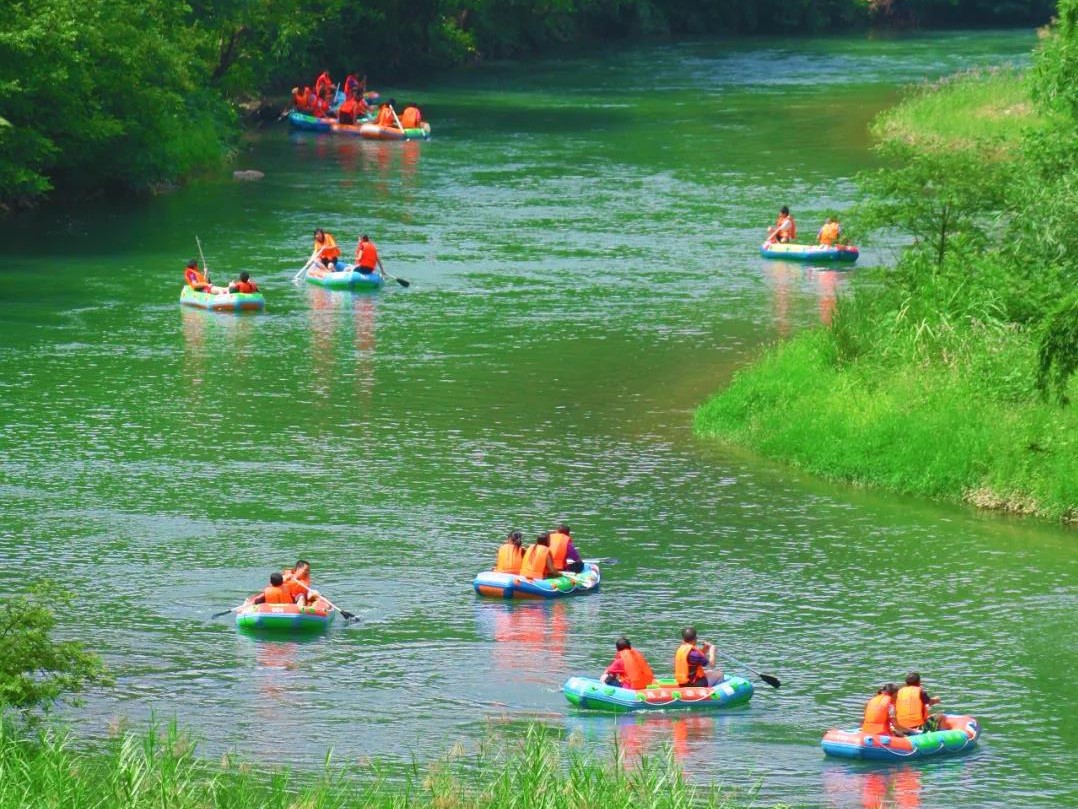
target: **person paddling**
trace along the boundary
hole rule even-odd
[[[314,232],[314,246],[311,261],[317,261],[321,268],[332,271],[337,271],[337,260],[341,253],[334,236],[321,228],[317,228]]]
[[[654,681],[653,671],[643,655],[638,651],[633,649],[630,640],[623,636],[616,641],[616,654],[614,660],[607,668],[601,678],[601,682],[618,687],[633,689],[644,689]]]
[[[522,536],[519,531],[512,531],[507,536],[505,542],[498,549],[494,571],[515,574],[520,574],[523,560]]]
[[[311,579],[310,564],[307,560],[299,559],[293,568],[282,571],[284,581],[283,585],[294,602],[302,606],[315,603],[319,598],[319,593],[311,588]]]
[[[284,582],[283,575],[279,572],[274,571],[270,576],[269,585],[264,588],[262,592],[248,599],[245,603],[250,604],[293,604],[294,602],[287,589],[283,586]]]
[[[796,223],[788,207],[784,205],[781,209],[775,225],[768,230],[767,243],[781,242],[785,243],[794,241],[796,238]]]
[[[214,286],[209,281],[207,277],[199,270],[197,260],[192,258],[187,262],[184,272],[185,283],[196,291],[206,292],[212,294],[219,294],[227,291],[226,289]]]
[[[682,632],[682,643],[678,648],[674,657],[674,675],[678,686],[708,687],[725,679],[722,669],[708,670],[706,666],[715,666],[716,658],[715,648],[711,644],[704,642],[697,646],[697,633],[694,627],[688,626]]]
[[[230,282],[228,289],[229,293],[254,293],[259,291],[257,284],[251,280],[249,273],[246,271],[242,271],[238,278]]]
[[[912,733],[930,732],[939,729],[940,715],[929,715],[929,707],[940,703],[941,698],[937,696],[930,696],[922,686],[919,672],[914,671],[907,674],[905,681],[906,685],[898,689],[894,699],[895,707],[895,719],[898,724]]]
[[[358,271],[365,275],[374,274],[376,267],[384,276],[385,272],[376,247],[367,234],[362,234],[355,249],[354,262]]]
[[[564,523],[558,525],[555,531],[549,533],[551,551],[555,568],[559,571],[582,572],[584,568],[584,563],[573,543],[568,526]]]
[[[825,223],[819,230],[817,236],[817,240],[818,244],[826,246],[834,246],[841,234],[841,227],[838,221],[833,217],[828,217]]]

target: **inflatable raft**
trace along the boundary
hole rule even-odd
[[[290,125],[297,130],[316,132],[330,132],[333,126],[337,125],[336,118],[318,117],[293,109],[288,116]]]
[[[357,291],[375,291],[384,286],[385,280],[379,273],[365,274],[355,270],[352,265],[348,265],[342,270],[333,272],[319,267],[311,267],[306,274],[306,278],[309,283],[332,289],[345,289]]]
[[[509,599],[552,599],[598,592],[601,578],[598,566],[594,563],[586,562],[582,573],[566,573],[557,578],[543,579],[527,579],[515,574],[491,571],[480,572],[473,581],[473,588],[478,595],[494,598]]]
[[[788,243],[765,243],[760,247],[760,255],[765,258],[805,261],[832,262],[855,262],[859,256],[859,249],[853,246],[839,245],[832,246],[822,245],[808,245]]]
[[[429,139],[431,130],[429,123],[423,122],[421,127],[401,129],[394,127],[385,127],[372,123],[366,123],[359,127],[359,135],[365,139],[380,140],[406,140]]]
[[[621,713],[625,712],[667,710],[691,710],[695,711],[734,707],[748,703],[754,692],[752,682],[736,676],[731,676],[710,687],[679,687],[674,680],[658,680],[647,688],[638,690],[611,686],[593,678],[583,677],[570,677],[563,686],[563,692],[568,701],[579,708]]]
[[[858,729],[846,731],[832,728],[824,735],[821,746],[825,754],[844,758],[891,761],[957,753],[975,747],[980,734],[980,727],[976,719],[970,716],[944,714],[941,720],[941,728],[936,731],[902,737],[885,734],[865,734]]]
[[[335,612],[323,605],[307,606],[300,606],[292,604],[263,604],[244,606],[237,611],[235,620],[237,628],[250,631],[295,633],[304,632],[321,632],[326,630],[333,621]]]
[[[265,306],[265,300],[261,292],[249,293],[222,293],[214,294],[195,290],[185,284],[181,291],[180,300],[181,305],[219,312],[262,311]]]

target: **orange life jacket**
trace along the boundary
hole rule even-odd
[[[623,686],[634,689],[644,689],[655,680],[652,670],[643,655],[635,649],[623,649],[618,654],[624,665],[626,674]]]
[[[185,282],[194,289],[199,290],[206,288],[209,284],[204,275],[196,269],[192,268],[185,268]]]
[[[780,215],[777,220],[774,235],[774,240],[785,239],[792,241],[796,239],[796,224],[792,215],[784,216]]]
[[[234,285],[234,291],[238,293],[253,293],[258,291],[257,285],[250,281],[237,281]]]
[[[921,685],[913,686],[908,685],[899,689],[895,699],[896,719],[898,724],[910,729],[917,729],[927,721],[928,715],[928,707],[921,698],[922,689]]]
[[[314,249],[319,250],[318,257],[324,261],[339,257],[341,253],[332,234],[324,232],[324,241],[320,243],[316,238],[314,244]]]
[[[264,603],[271,604],[291,604],[295,602],[284,585],[278,587],[270,585],[263,589]]]
[[[840,227],[838,223],[825,223],[821,229],[818,238],[820,244],[832,246],[838,238],[840,233]]]
[[[321,96],[325,90],[331,89],[333,85],[332,80],[327,70],[317,77],[315,87],[315,91],[317,95]]]
[[[400,117],[401,123],[404,128],[418,128],[421,124],[421,114],[419,109],[413,105],[405,108]]]
[[[511,542],[506,542],[498,549],[495,571],[516,574],[520,574],[524,554],[523,549]]]
[[[520,573],[522,577],[533,579],[543,579],[547,577],[548,571],[548,561],[550,557],[550,551],[548,547],[536,544],[528,548],[523,557]]]
[[[292,94],[292,100],[294,107],[302,111],[308,109],[308,101],[306,93],[301,93],[298,90]]]
[[[360,267],[368,269],[373,271],[376,267],[378,262],[378,254],[375,246],[371,241],[361,242],[357,247],[356,263]]]
[[[690,664],[688,658],[689,652],[695,649],[695,644],[682,643],[676,651],[674,661],[674,676],[678,685],[685,686],[705,676],[703,667],[698,664]]]
[[[396,123],[392,107],[388,104],[383,104],[380,108],[377,120],[376,122],[378,126],[396,128]]]
[[[565,570],[567,557],[568,547],[571,539],[569,535],[557,532],[553,532],[549,534],[550,548],[556,570],[561,571]]]
[[[892,700],[889,694],[884,693],[876,695],[866,703],[861,731],[866,734],[878,735],[891,733],[891,724],[889,714],[889,710],[892,704]]]

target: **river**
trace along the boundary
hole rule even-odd
[[[873,166],[865,125],[908,84],[972,66],[1023,60],[1036,39],[1028,32],[649,45],[569,59],[485,66],[395,97],[421,101],[436,135],[429,143],[376,144],[267,129],[247,142],[234,167],[265,171],[262,182],[234,183],[229,170],[150,201],[60,207],[0,223],[6,260],[0,274],[0,552],[10,570],[56,578],[81,594],[61,625],[100,652],[117,674],[117,686],[65,714],[82,734],[100,735],[114,718],[178,717],[211,757],[232,749],[257,762],[317,768],[329,748],[341,763],[371,758],[395,768],[539,719],[605,749],[616,730],[629,753],[674,751],[691,777],[794,806],[1046,807],[1075,805],[1076,700],[1067,674],[1078,666],[1074,616],[1078,582],[1073,530],[822,482],[692,435],[692,410],[771,342],[828,316],[845,276],[761,260],[755,249],[780,204],[789,204],[806,232],[853,201],[852,174]],[[784,681],[777,692],[760,683],[750,708],[717,715],[615,719],[571,713],[559,689],[568,674],[601,672],[622,632],[664,670],[687,622],[735,657]],[[818,742],[827,727],[856,725],[867,696],[916,667],[947,709],[979,716],[985,732],[974,754],[894,769],[824,760]],[[566,519],[586,556],[614,557],[599,595],[548,605],[477,601],[469,583],[511,527],[532,536]],[[210,621],[300,555],[313,561],[316,586],[363,619],[309,643],[271,642],[238,635],[227,618]],[[362,231],[372,235],[390,272],[413,282],[370,297],[291,285],[319,225],[350,246]],[[248,268],[267,294],[267,312],[246,318],[179,310],[182,263],[195,253],[196,233],[219,282]],[[861,264],[892,261],[891,249],[867,246]]]

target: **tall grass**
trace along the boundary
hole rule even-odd
[[[699,434],[719,437],[822,476],[860,484],[872,484],[900,492],[1069,521],[1078,520],[1078,411],[1043,402],[1031,393],[1033,342],[1009,334],[1001,338],[985,334],[980,342],[955,339],[967,356],[956,356],[954,363],[883,360],[875,353],[842,363],[836,333],[815,329],[774,348],[697,411],[695,425]]]
[[[923,148],[960,148],[994,140],[1001,148],[1013,148],[1028,130],[1039,125],[1041,120],[1032,103],[1029,83],[1024,75],[1011,67],[961,73],[915,88],[903,103],[884,112],[873,124],[873,134],[881,140],[898,140]]]
[[[358,776],[328,763],[320,774],[306,778],[284,770],[260,771],[226,758],[217,766],[197,757],[194,744],[173,725],[163,732],[123,733],[99,750],[78,748],[70,737],[53,732],[28,740],[8,726],[0,726],[0,807],[62,807],[73,809],[385,809],[428,807],[443,809],[621,809],[630,805],[642,809],[732,809],[732,805],[715,789],[690,786],[671,757],[641,761],[639,766],[627,767],[616,754],[596,759],[552,732],[532,724],[517,738],[489,741],[470,755],[458,747],[428,768],[396,782],[374,772]]]

